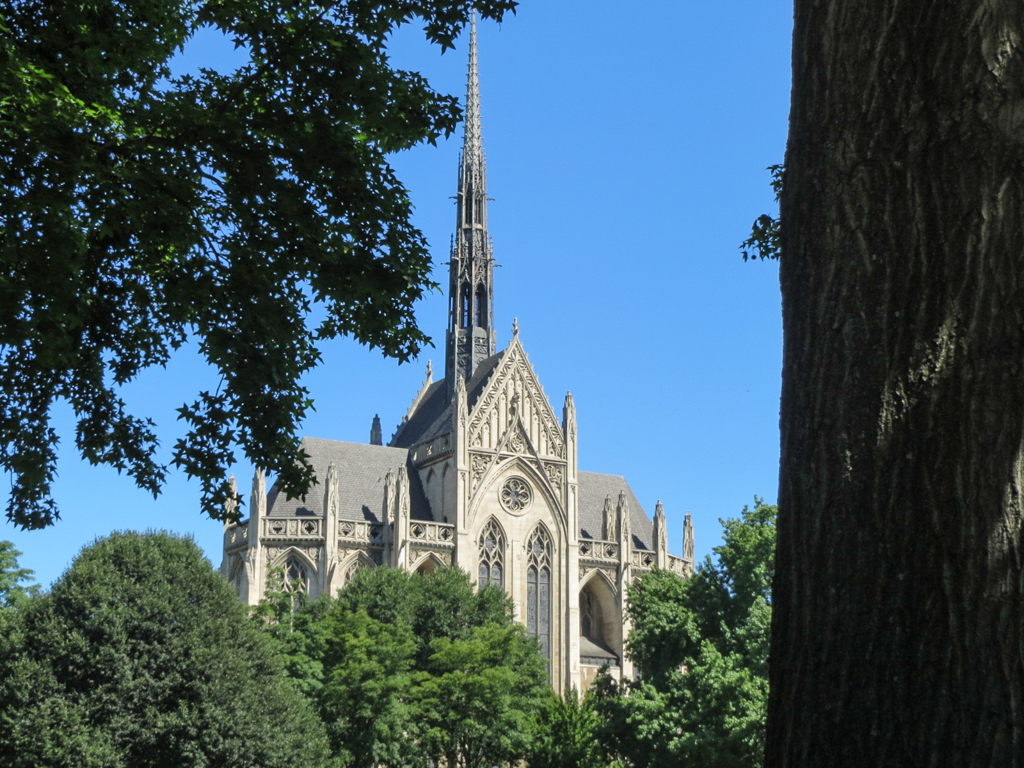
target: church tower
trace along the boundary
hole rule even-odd
[[[448,326],[446,344],[446,365],[447,397],[449,402],[454,395],[457,377],[469,381],[481,361],[496,353],[496,336],[493,324],[493,264],[492,247],[487,228],[486,166],[482,147],[475,11],[471,21],[463,148],[459,164],[456,232],[452,243],[450,259]]]
[[[379,417],[373,417],[368,444],[306,437],[301,444],[321,484],[302,499],[289,499],[256,475],[249,520],[225,524],[223,573],[246,603],[255,604],[265,592],[269,573],[280,573],[288,589],[310,595],[337,594],[361,569],[386,565],[424,574],[452,564],[468,572],[479,586],[489,585],[505,591],[527,635],[536,639],[555,691],[585,690],[605,665],[618,680],[632,677],[632,664],[625,652],[629,628],[626,600],[630,583],[657,566],[685,577],[693,572],[692,527],[688,519],[683,558],[668,553],[665,512],[658,502],[655,522],[648,517],[623,476],[580,471],[576,404],[570,393],[558,418],[523,347],[518,321],[512,321],[512,337],[503,351],[496,350],[492,248],[487,226],[486,169],[481,137],[476,24],[471,18],[464,134],[457,190],[457,220],[450,253],[445,376],[435,382],[432,364],[390,441],[385,442]]]

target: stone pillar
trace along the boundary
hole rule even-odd
[[[694,533],[691,515],[687,510],[684,523],[683,548],[683,559],[688,562],[688,575],[692,575],[695,569]]]
[[[408,570],[411,564],[409,560],[409,538],[410,496],[409,479],[405,467],[401,467],[392,473],[387,474],[386,482],[392,498],[391,515],[394,520],[394,526],[392,542],[392,564],[396,567]]]
[[[455,386],[452,430],[453,442],[453,460],[455,472],[455,491],[452,505],[454,509],[449,521],[455,523],[455,550],[452,557],[452,563],[457,564],[472,575],[475,571],[476,549],[473,542],[468,517],[469,508],[471,503],[469,477],[470,476],[468,395],[465,381],[457,370],[454,375],[458,378]]]
[[[622,618],[622,628],[623,648],[617,649],[621,658],[622,679],[629,679],[633,677],[633,666],[631,661],[627,659],[624,652],[626,639],[631,629],[631,624],[626,609],[628,588],[632,578],[632,537],[629,504],[624,491],[620,491],[616,509],[619,537],[619,575],[618,584],[620,607]]]
[[[323,542],[319,564],[321,593],[333,595],[335,591],[335,582],[340,576],[337,572],[339,564],[338,539],[338,519],[340,504],[340,483],[337,468],[333,462],[328,467],[325,480],[324,501]]]
[[[254,605],[262,598],[265,586],[266,570],[265,556],[261,540],[262,530],[267,512],[266,480],[262,469],[257,468],[253,479],[250,500],[250,512],[248,524],[248,549],[246,554],[247,582],[248,580],[247,604]]]
[[[668,561],[667,525],[662,503],[659,499],[655,508],[653,544],[655,549],[657,567],[661,569],[667,569]]]
[[[570,391],[565,398],[562,424],[565,443],[566,469],[565,476],[564,504],[566,515],[568,536],[566,557],[567,565],[566,596],[565,689],[574,686],[578,691],[582,691],[580,668],[579,565],[579,524],[577,430],[576,413],[573,398]]]

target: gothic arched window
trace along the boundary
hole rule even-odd
[[[247,601],[247,577],[245,563],[243,557],[237,557],[233,574],[232,583],[236,592],[243,601]]]
[[[471,288],[468,283],[464,283],[461,288],[460,325],[463,328],[469,328],[472,315],[472,297]]]
[[[603,613],[601,604],[589,585],[584,587],[580,594],[580,609],[581,635],[593,641],[599,645],[604,646],[605,642]]]
[[[528,556],[527,579],[527,598],[526,613],[528,634],[537,638],[542,656],[547,659],[551,659],[551,539],[543,525],[537,525],[527,543]]]
[[[294,556],[289,557],[285,565],[285,578],[286,584],[290,592],[294,594],[308,594],[309,588],[309,578],[308,573],[304,564],[299,558]]]
[[[504,559],[505,537],[500,527],[492,517],[484,527],[478,539],[479,555],[478,586],[482,588],[488,585],[503,588]]]
[[[475,314],[475,323],[476,327],[487,328],[487,318],[488,314],[487,307],[487,291],[483,284],[479,284],[476,291]]]

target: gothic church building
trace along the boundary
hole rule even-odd
[[[457,197],[457,228],[450,260],[448,324],[444,378],[435,381],[431,370],[394,436],[384,446],[379,421],[375,417],[368,445],[307,437],[303,443],[319,482],[303,501],[267,489],[261,472],[254,479],[248,520],[225,526],[222,571],[249,605],[261,599],[269,570],[280,567],[291,584],[312,596],[336,593],[357,570],[385,564],[417,572],[457,564],[483,584],[501,586],[512,598],[518,618],[539,642],[556,690],[585,689],[604,663],[616,677],[631,677],[631,665],[622,652],[629,628],[624,609],[627,584],[655,566],[688,576],[694,567],[692,522],[686,515],[682,558],[668,553],[665,515],[659,501],[652,522],[622,476],[579,471],[577,464],[577,413],[571,394],[566,394],[560,420],[544,393],[520,341],[516,324],[508,347],[497,352],[493,313],[494,269],[487,220],[485,163],[481,140],[475,23],[471,28],[464,137]]]

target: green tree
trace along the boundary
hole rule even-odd
[[[420,714],[410,700],[416,645],[411,627],[401,624],[388,624],[369,617],[364,610],[352,611],[330,611],[325,620],[326,649],[323,661],[327,674],[319,699],[321,714],[326,724],[335,754],[342,765],[370,768],[376,765],[403,766],[423,764],[422,754],[416,746]]]
[[[602,730],[610,748],[636,766],[685,765],[697,764],[722,768],[752,768],[762,763],[768,674],[768,639],[771,616],[771,588],[777,508],[755,498],[754,508],[744,507],[741,517],[722,521],[724,540],[686,582],[665,570],[646,574],[630,589],[628,612],[634,624],[626,648],[641,674],[638,682],[628,683],[622,691],[607,678],[597,686],[599,712],[605,720]]]
[[[124,470],[143,488],[157,494],[168,470],[153,457],[157,441],[151,421],[129,413],[118,391],[147,367],[161,365],[191,337],[222,382],[178,409],[187,433],[173,447],[172,463],[201,481],[203,510],[220,519],[231,491],[225,476],[238,446],[250,461],[276,474],[279,487],[293,496],[307,491],[313,470],[299,450],[296,428],[311,404],[300,377],[319,361],[318,344],[343,333],[405,361],[427,340],[414,324],[413,306],[429,283],[430,261],[423,236],[412,224],[410,198],[386,161],[389,154],[451,133],[461,115],[455,98],[435,93],[420,75],[391,67],[386,44],[394,28],[420,16],[428,40],[448,48],[470,14],[471,0],[346,0],[328,4],[303,0],[268,5],[257,0],[100,0],[96,2],[21,0],[5,4],[0,20],[0,466],[14,478],[6,515],[21,527],[45,527],[60,517],[50,492],[58,455],[49,415],[55,401],[66,401],[76,413],[75,443],[84,459]],[[226,74],[207,68],[173,77],[167,62],[203,29],[218,31],[248,54],[245,63]],[[473,0],[482,15],[499,20],[515,0]]]
[[[601,720],[595,709],[595,695],[591,692],[581,698],[576,688],[572,688],[562,698],[550,690],[541,707],[535,733],[530,746],[527,762],[530,768],[603,768],[609,764],[599,739]]]
[[[322,685],[310,686],[341,766],[420,766],[443,758],[453,765],[473,766],[503,763],[524,756],[540,698],[546,688],[546,675],[534,641],[512,619],[511,603],[500,589],[475,589],[466,573],[457,568],[441,568],[425,576],[387,567],[360,570],[333,601],[317,601],[278,623],[260,620],[294,659],[308,653],[308,662],[293,662],[291,669],[303,670],[320,663]]]
[[[268,573],[263,599],[251,609],[252,620],[266,635],[274,647],[276,656],[281,660],[286,674],[298,690],[311,700],[315,700],[323,686],[324,674],[322,659],[325,651],[328,631],[324,619],[332,604],[330,597],[322,596],[310,604],[305,594],[290,588],[285,579],[283,569],[275,568]]]
[[[418,678],[415,695],[427,753],[437,764],[442,757],[447,765],[480,768],[509,763],[524,758],[528,750],[535,716],[542,702],[547,685],[546,663],[538,654],[536,640],[527,637],[523,625],[491,622],[471,629],[468,635],[460,638],[438,637],[431,642],[432,653]]]
[[[85,548],[48,594],[34,598],[17,611],[10,633],[0,641],[0,763],[15,768],[58,766],[247,766],[263,768],[326,765],[327,741],[313,711],[282,675],[281,667],[266,639],[251,622],[230,587],[214,572],[193,541],[164,534],[120,533]]]
[[[781,252],[780,245],[780,232],[778,215],[762,214],[752,224],[750,236],[740,244],[740,250],[744,261],[756,259],[778,260]],[[771,175],[771,186],[775,196],[775,204],[779,202],[783,187],[784,169],[783,165],[771,165],[767,169]]]
[[[0,611],[16,606],[29,597],[37,593],[39,588],[35,585],[23,586],[23,582],[29,582],[33,574],[32,570],[19,567],[17,558],[21,555],[11,542],[0,540]]]

